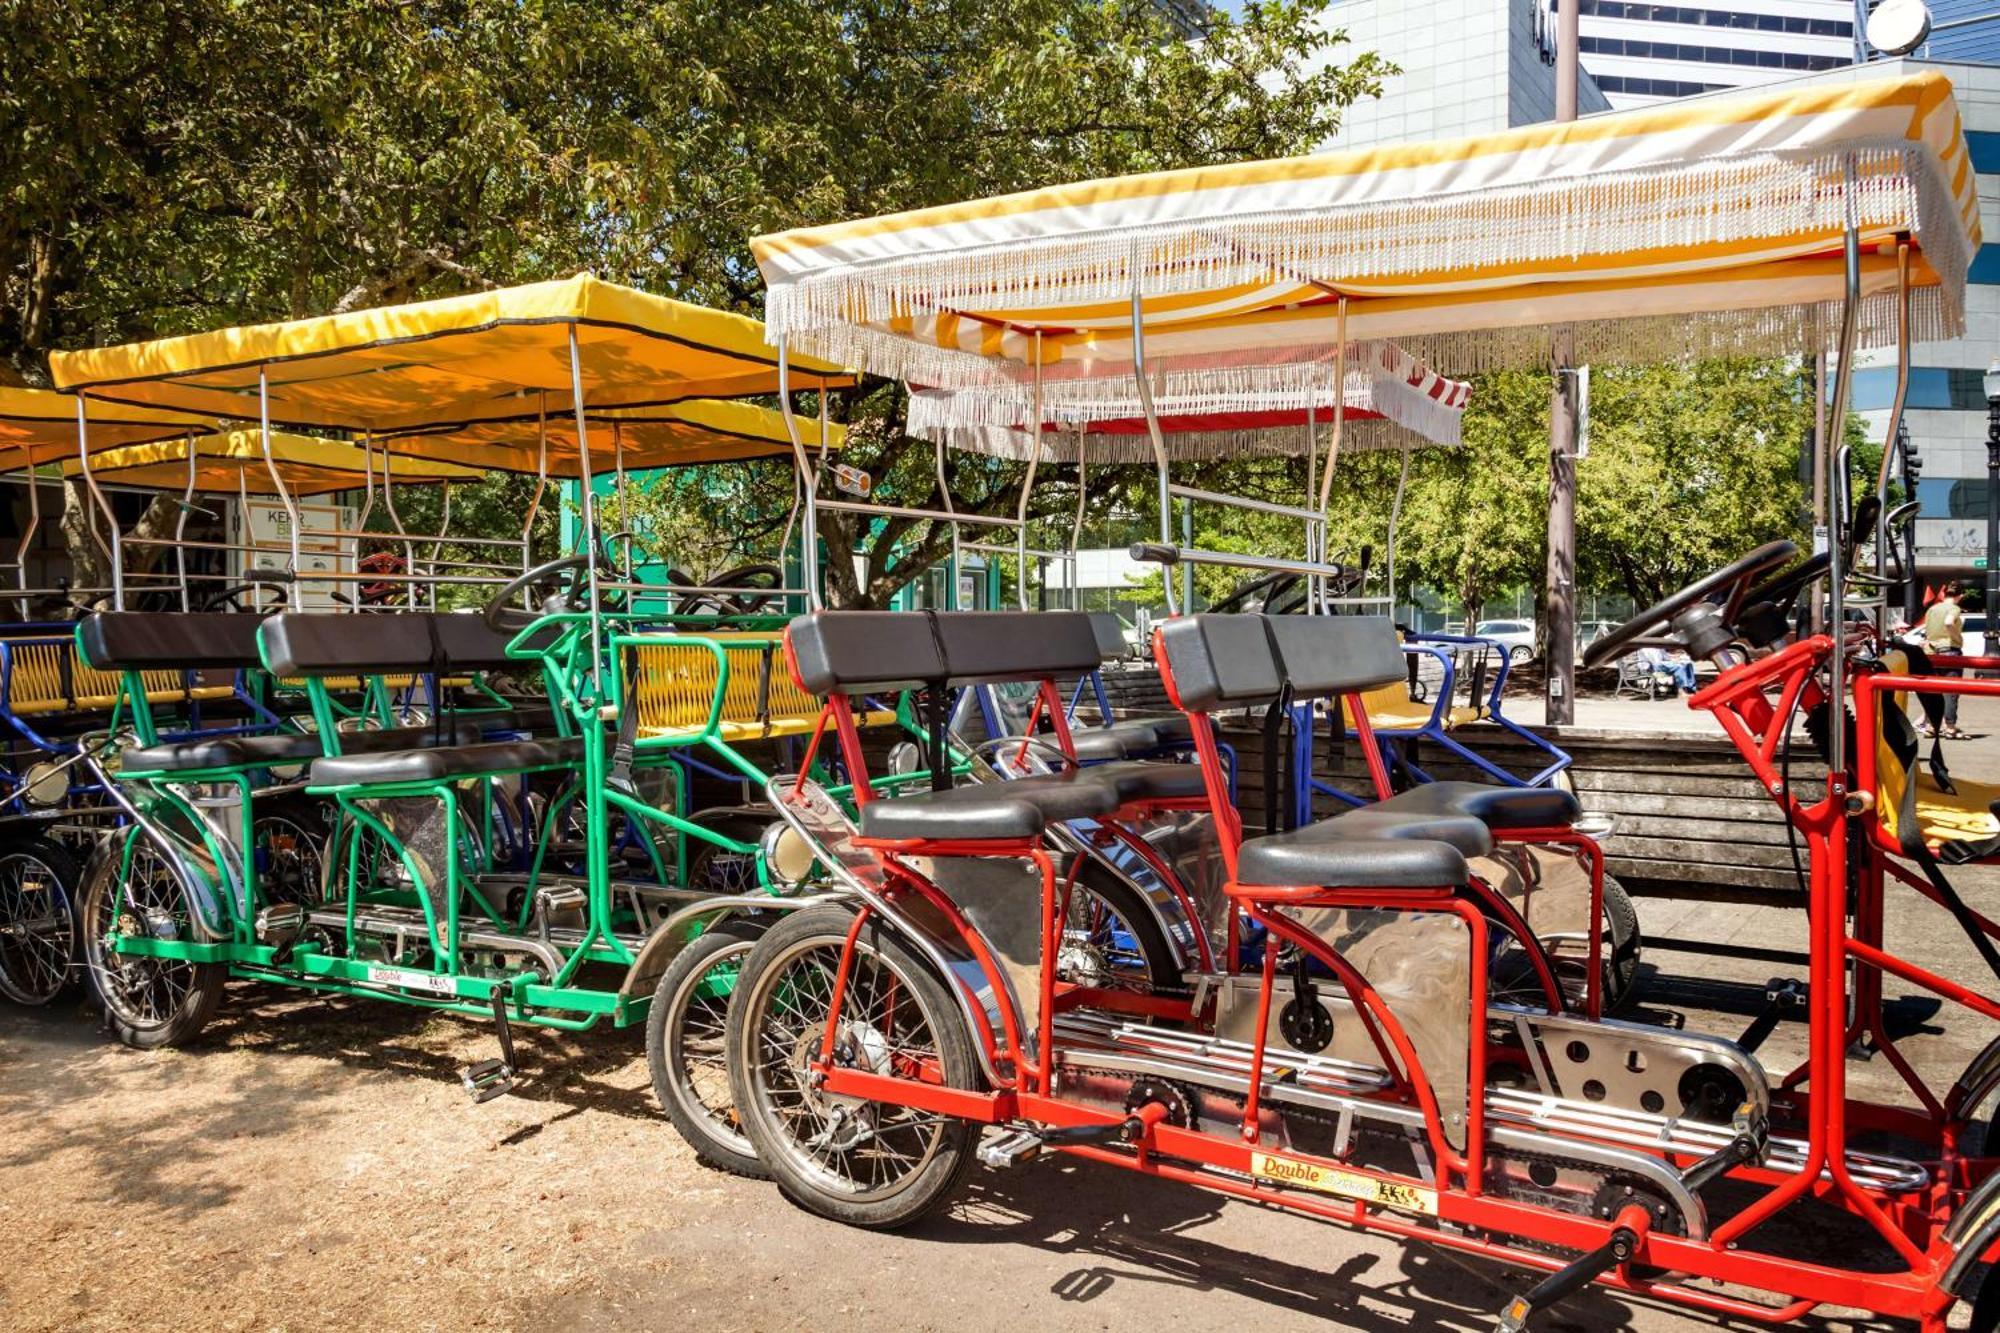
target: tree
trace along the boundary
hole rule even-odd
[[[1475,622],[1488,599],[1504,589],[1540,584],[1545,559],[1547,524],[1548,375],[1539,371],[1509,371],[1477,376],[1463,425],[1464,443],[1459,448],[1427,451],[1414,461],[1405,505],[1398,573],[1411,587],[1421,583],[1452,593],[1461,604],[1467,626]]]
[[[1325,0],[1257,2],[1190,42],[1147,0],[546,0],[272,0],[132,0],[118,5],[0,3],[0,365],[22,382],[46,383],[46,351],[385,303],[594,269],[608,278],[707,303],[754,311],[761,297],[746,241],[759,232],[1100,175],[1301,151],[1323,141],[1353,98],[1374,92],[1388,66],[1370,54],[1314,68],[1342,39],[1319,23]],[[839,396],[837,415],[856,429],[853,457],[891,495],[917,503],[938,499],[930,449],[903,434],[901,390],[871,382]],[[863,536],[854,517],[827,515],[821,529],[843,600],[876,604],[946,544],[924,524],[877,534],[864,580],[849,574]],[[1011,506],[1019,470],[952,459],[946,479],[969,509]]]
[[[1618,586],[1640,606],[1651,605],[1699,576],[1772,539],[1801,536],[1806,497],[1799,476],[1800,452],[1812,426],[1811,377],[1794,362],[1715,360],[1632,370],[1601,368],[1592,375],[1590,455],[1578,467],[1579,574],[1588,586]]]

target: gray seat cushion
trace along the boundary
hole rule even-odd
[[[891,841],[916,840],[936,841],[1017,841],[1039,837],[1047,824],[1043,813],[1033,802],[1009,796],[1005,790],[1011,783],[992,783],[970,788],[874,801],[860,808],[858,826],[861,837]]]
[[[1239,853],[1237,880],[1240,884],[1257,886],[1402,889],[1464,887],[1468,874],[1464,855],[1443,842],[1312,837],[1313,829],[1246,840]]]
[[[1494,829],[1527,828],[1567,828],[1580,815],[1580,805],[1573,793],[1553,787],[1510,787],[1467,782],[1436,782],[1418,785],[1375,804],[1370,809],[1432,815],[1455,815],[1477,819]]]
[[[547,748],[533,741],[507,741],[318,758],[311,764],[310,781],[313,786],[333,786],[419,782],[521,770],[549,765],[557,761]]]
[[[1376,805],[1340,814],[1297,831],[1309,837],[1376,840],[1437,841],[1451,846],[1467,857],[1485,856],[1493,849],[1493,836],[1487,825],[1476,819],[1458,815],[1437,815],[1385,810]]]
[[[1038,836],[1047,823],[1110,815],[1121,803],[1115,786],[1098,778],[1096,768],[1054,774],[1034,775],[873,802],[861,808],[859,828],[863,836],[887,839],[979,840],[1012,839]]]
[[[282,733],[265,735],[198,737],[129,750],[124,753],[121,767],[128,772],[168,772],[229,768],[238,769],[303,762],[320,758],[324,749],[320,736],[312,733]],[[341,732],[340,743],[344,752],[359,754],[424,747],[440,739],[431,726]],[[443,732],[442,741],[452,746],[478,741],[478,728],[460,723]]]
[[[1111,784],[1121,803],[1149,800],[1185,799],[1204,796],[1206,788],[1201,769],[1192,763],[1126,761],[1099,765],[1086,770],[1088,777]]]

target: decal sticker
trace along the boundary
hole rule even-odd
[[[1309,1189],[1371,1204],[1431,1216],[1437,1215],[1437,1195],[1435,1190],[1263,1152],[1252,1152],[1251,1174],[1257,1178],[1279,1184]]]
[[[420,990],[443,996],[456,996],[455,980],[451,977],[380,966],[370,966],[367,970],[367,978],[370,982],[416,990]]]

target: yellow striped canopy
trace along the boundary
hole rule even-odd
[[[283,432],[272,433],[272,455],[287,491],[296,495],[312,495],[365,488],[371,468],[379,478],[384,468],[379,454],[371,461],[366,450],[351,443]],[[279,493],[265,459],[258,430],[246,429],[198,437],[192,442],[195,461],[194,489],[205,493],[270,495]],[[184,438],[126,446],[92,454],[91,473],[100,481],[174,492],[184,491],[188,483],[190,442]],[[478,468],[405,460],[394,464],[393,475],[398,484],[478,480],[486,474]],[[65,476],[81,476],[82,461],[70,458],[63,467]]]
[[[0,469],[6,471],[78,455],[78,401],[73,395],[37,389],[0,387]],[[106,405],[89,410],[87,437],[92,451],[215,430],[215,423],[204,418],[170,411]]]
[[[533,422],[542,410],[554,417],[572,409],[570,337],[577,341],[585,403],[592,407],[651,407],[698,397],[742,397],[774,393],[778,383],[777,361],[758,320],[663,298],[581,274],[570,278],[432,301],[53,355],[50,366],[59,385],[101,400],[197,412],[238,421],[258,421],[260,371],[268,380],[271,421],[287,426],[381,433],[482,423]],[[794,356],[793,384],[808,388],[845,379],[832,365]]]
[[[790,439],[781,412],[741,401],[701,399],[655,407],[586,411],[586,429],[594,476],[612,473],[620,460],[627,471],[772,457],[791,453]],[[544,436],[542,422],[485,422],[443,430],[384,436],[376,442],[394,454],[411,458],[463,463],[524,474],[536,475]],[[546,420],[547,475],[573,480],[583,474],[573,414]],[[818,418],[802,414],[796,418],[802,444],[817,452],[821,438]],[[837,423],[828,423],[828,448],[844,445],[846,431]]]
[[[1164,393],[1268,393],[1320,378],[1336,346],[1391,339],[1444,374],[1547,362],[1551,327],[1569,329],[1580,361],[1665,360],[1704,354],[1793,354],[1831,342],[1843,289],[1842,240],[1850,203],[1864,247],[1862,345],[1890,342],[1895,332],[1896,241],[1912,245],[1914,337],[1948,338],[1962,327],[1964,273],[1980,239],[1973,173],[1949,81],[1933,73],[1655,107],[1485,136],[1100,180],[765,236],[752,243],[768,286],[767,326],[788,347],[931,387],[1023,383],[1038,360],[1046,386],[1122,376],[1130,397],[1132,300],[1141,297],[1148,363]]]

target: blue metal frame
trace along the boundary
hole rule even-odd
[[[1443,676],[1433,696],[1431,714],[1422,725],[1411,728],[1374,728],[1376,744],[1386,762],[1424,784],[1437,780],[1409,757],[1407,742],[1422,740],[1434,742],[1500,784],[1515,787],[1545,786],[1572,764],[1572,756],[1557,745],[1504,716],[1502,697],[1512,663],[1506,646],[1494,640],[1476,636],[1413,632],[1406,635],[1402,647],[1406,655],[1436,657],[1442,668]],[[1457,667],[1449,648],[1484,647],[1496,655],[1498,663],[1482,706],[1483,717],[1548,756],[1549,763],[1525,779],[1495,764],[1453,737],[1449,719],[1457,684]],[[1295,820],[1300,826],[1311,821],[1314,797],[1328,795],[1354,807],[1369,804],[1369,799],[1344,791],[1315,776],[1315,734],[1311,704],[1292,708],[1294,729],[1292,763]],[[1356,738],[1356,730],[1349,726],[1345,734]]]

